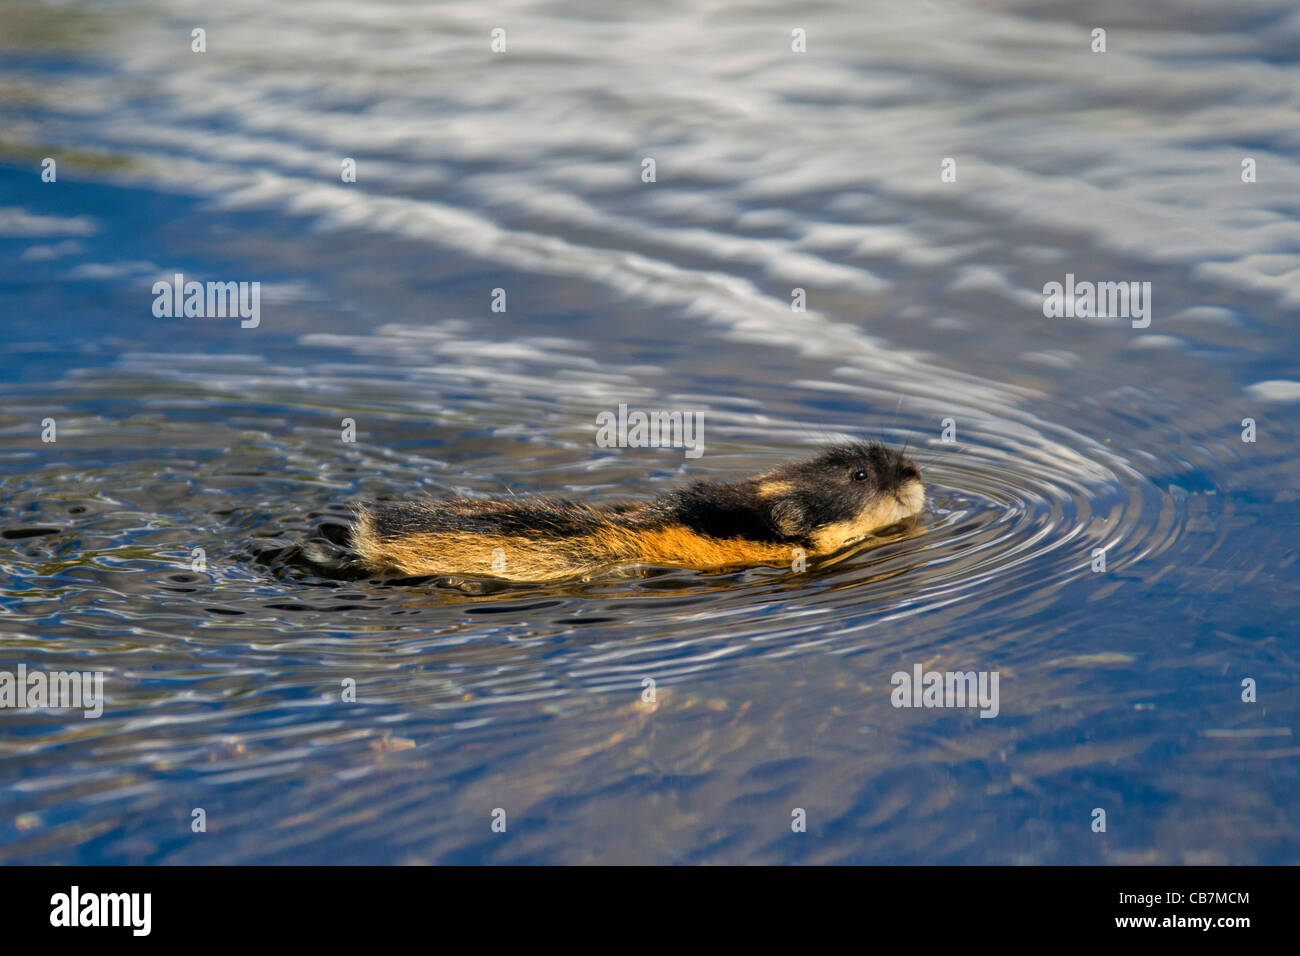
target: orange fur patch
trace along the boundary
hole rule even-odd
[[[675,525],[636,534],[640,563],[691,568],[702,570],[755,565],[786,565],[793,560],[793,545],[759,542],[742,539],[721,539],[699,534],[679,525]]]
[[[679,525],[649,530],[636,530],[613,526],[593,536],[559,540],[534,539],[455,532],[416,533],[392,538],[377,538],[368,516],[363,513],[354,528],[352,545],[369,569],[412,576],[439,575],[484,577],[535,583],[560,581],[623,565],[645,564],[706,570],[754,565],[785,565],[793,559],[792,547],[737,539],[723,540],[699,534]]]

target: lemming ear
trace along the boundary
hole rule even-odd
[[[771,521],[774,527],[785,537],[798,537],[803,529],[805,517],[802,507],[792,499],[786,498],[773,503],[769,512]]]

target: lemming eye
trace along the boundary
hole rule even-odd
[[[865,470],[857,470],[852,476],[853,481],[865,481],[868,477],[868,472]]]

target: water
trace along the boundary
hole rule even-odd
[[[1295,863],[1300,855],[1296,564],[1300,146],[1300,15],[1286,2],[1093,4],[1086,15],[1046,4],[654,4],[633,9],[514,2],[494,9],[398,3],[21,3],[0,6],[0,669],[102,670],[107,700],[101,719],[56,710],[4,710],[0,754],[0,861],[49,863],[496,862]],[[339,534],[353,502],[408,493],[561,493],[594,501],[645,497],[694,477],[734,477],[775,465],[841,434],[910,445],[931,494],[921,531],[798,574],[773,568],[714,575],[660,569],[561,587],[462,589],[316,576],[294,555],[307,537]],[[595,447],[595,415],[618,406],[704,411],[706,453]],[[262,282],[262,321],[154,318],[151,283],[179,272],[193,279]],[[893,708],[890,676],[914,667],[999,673],[1000,714]],[[1152,282],[1152,320],[1044,318],[1041,289],[1066,277]],[[40,182],[44,156],[58,157],[58,182]],[[488,49],[493,26],[507,29],[506,55]],[[793,28],[808,29],[808,53],[789,51]],[[206,28],[208,53],[189,52],[193,27]],[[358,183],[340,182],[341,158],[357,160]],[[1107,28],[1108,53],[1088,49],[1096,25]],[[657,183],[639,181],[644,157],[656,158]],[[1242,158],[1256,159],[1257,183],[1241,183]],[[791,833],[793,808],[807,811],[808,833]],[[793,288],[806,289],[808,312],[791,312]]]

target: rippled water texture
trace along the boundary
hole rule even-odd
[[[1045,3],[480,5],[381,2],[23,3],[0,7],[0,670],[102,670],[107,701],[97,721],[66,711],[0,709],[0,862],[466,862],[1295,863],[1300,857],[1297,599],[1300,14],[1290,2]],[[931,495],[920,531],[809,569],[703,574],[661,568],[561,587],[471,589],[318,576],[299,559],[303,540],[339,535],[354,502],[417,493],[560,493],[590,501],[641,499],[695,477],[734,477],[772,466],[835,436],[882,437],[916,455]],[[703,411],[706,453],[596,447],[594,417],[618,406]],[[154,318],[152,282],[179,272],[191,279],[262,282],[261,321]],[[914,668],[998,672],[999,714],[891,706],[891,675]],[[1082,280],[1151,282],[1152,320],[1044,318],[1042,287],[1070,273]],[[57,158],[57,182],[41,182],[42,158]],[[357,161],[357,183],[339,180],[343,157]],[[489,50],[492,28],[506,29],[507,52]],[[1091,52],[1093,28],[1107,29],[1107,53]],[[791,833],[792,809],[807,811],[807,833]],[[191,29],[202,26],[208,52],[191,53]]]

